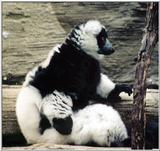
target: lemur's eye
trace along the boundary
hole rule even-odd
[[[108,36],[106,31],[103,27],[101,31],[97,36],[97,40],[99,48],[101,48],[105,45],[106,41],[106,38],[108,38]]]
[[[106,40],[106,39],[103,35],[101,38],[102,42],[105,42]]]
[[[98,39],[104,41],[107,40],[105,39],[109,37],[108,36],[106,30],[103,28],[97,37],[98,38],[100,38]]]

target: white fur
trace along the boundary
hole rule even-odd
[[[101,59],[102,57],[102,55],[99,55],[97,52],[99,49],[97,42],[96,36],[98,35],[104,26],[100,24],[100,22],[95,20],[92,20],[88,21],[84,26],[83,23],[80,27],[81,31],[82,31],[80,35],[80,46],[83,51],[97,59]]]
[[[69,116],[72,115],[72,106],[73,106],[71,98],[68,96],[64,95],[64,93],[61,93],[55,90],[52,94],[50,94],[43,98],[42,102],[41,103],[40,112],[47,116],[48,120],[49,119],[51,126],[52,124],[53,117],[54,118],[64,118]]]
[[[16,111],[19,124],[23,134],[25,137],[28,143],[42,143],[65,144],[70,143],[81,144],[85,144],[91,141],[93,141],[100,145],[105,146],[110,146],[112,142],[117,142],[122,141],[128,137],[127,132],[125,126],[118,113],[118,112],[111,107],[104,105],[100,104],[90,105],[81,110],[77,112],[73,113],[72,117],[73,121],[73,126],[72,133],[69,135],[62,135],[59,133],[53,128],[48,129],[44,131],[45,132],[41,135],[40,136],[39,130],[39,126],[40,116],[39,109],[41,104],[40,99],[41,101],[41,98],[39,94],[35,88],[31,87],[24,87],[26,88],[22,88],[17,100],[17,106]],[[29,98],[28,93],[32,98],[33,99]]]
[[[84,31],[87,33],[91,33],[96,36],[97,35],[99,34],[103,26],[103,28],[105,28],[99,21],[95,20],[90,20],[82,27],[84,27]]]
[[[40,136],[36,141],[36,143],[52,143],[53,145],[56,144],[66,144],[71,143],[71,140],[69,139],[69,135],[63,135],[57,132],[54,128],[49,128],[51,129],[46,129],[43,134],[43,135]]]
[[[97,59],[99,59],[99,54],[97,52],[99,49],[97,42],[97,40],[93,34],[89,33],[83,33],[82,35],[81,33],[81,38],[82,38],[80,42],[81,42],[81,46],[80,44],[82,50],[88,54],[92,56]]]
[[[54,128],[45,130],[45,132],[41,135],[39,130],[40,114],[40,110],[42,107],[42,98],[39,91],[35,88],[31,86],[25,86],[27,87],[22,87],[22,88],[18,96],[16,104],[16,113],[18,122],[21,130],[28,143],[32,144],[37,143],[51,142],[55,144],[63,144],[67,141],[69,141],[62,135],[57,132]],[[72,106],[72,105],[67,99],[68,106]],[[46,103],[44,108],[45,108],[49,107]],[[60,95],[63,97],[60,92],[59,95]]]
[[[39,107],[42,99],[39,91],[35,88],[31,86],[27,86],[29,87],[22,87],[22,88],[18,96],[16,104],[16,112],[17,118],[20,128],[26,139],[28,143],[36,143],[38,138],[41,136],[39,132],[39,128],[40,116]]]
[[[97,95],[98,93],[101,97],[106,98],[107,98],[109,94],[115,87],[115,83],[114,83],[105,75],[101,73],[101,77],[100,82],[97,88]]]
[[[32,81],[34,79],[36,71],[37,71],[39,66],[37,66],[32,69],[32,70],[28,72],[25,78],[25,80],[23,84],[23,87],[28,86],[30,81]]]
[[[72,40],[74,42],[78,44],[76,45],[80,46],[76,49],[80,49],[79,48],[81,45],[81,35],[83,35],[83,31],[82,30],[74,29],[75,35],[76,38],[72,37],[69,38],[68,36],[67,38]],[[69,35],[70,35],[70,34],[69,33]]]
[[[73,119],[73,126],[72,133],[70,137],[72,141],[76,144],[85,144],[91,141],[93,141],[102,146],[110,146],[112,142],[118,142],[122,141],[128,137],[126,128],[118,112],[115,110],[110,106],[108,106],[100,104],[93,104],[95,105],[90,105],[81,110],[76,113],[74,113],[72,117]]]
[[[49,65],[50,61],[54,54],[56,52],[60,53],[59,50],[60,45],[56,45],[50,52],[46,60],[29,72],[26,77],[25,81],[17,99],[16,109],[16,113],[18,121],[20,128],[28,143],[36,143],[51,142],[54,144],[64,144],[72,142],[76,144],[82,144],[92,140],[96,142],[100,145],[109,145],[113,140],[113,136],[117,135],[121,138],[126,138],[120,136],[126,136],[126,131],[125,127],[118,114],[115,110],[110,107],[105,106],[101,105],[95,105],[89,106],[81,110],[76,113],[72,113],[71,109],[72,105],[71,97],[65,96],[61,92],[55,91],[56,97],[51,94],[42,99],[41,95],[38,89],[30,85],[30,81],[34,79],[36,71],[37,71],[39,66],[45,68]],[[89,21],[85,25],[81,25],[80,28],[82,30],[76,30],[78,36],[79,34],[79,44],[84,51],[89,54],[95,57],[95,58],[99,58],[99,55],[97,53],[98,48],[96,38],[96,34],[99,33],[103,26],[99,22],[95,21]],[[48,129],[44,131],[43,135],[40,134],[39,129],[40,115],[41,113],[45,114],[51,123],[53,117],[65,117],[72,114],[73,122],[73,130],[71,135],[61,135],[53,128]],[[97,88],[97,93],[103,97],[107,97],[109,92],[114,89],[115,85],[112,81],[109,80],[107,76],[101,74],[101,80]],[[63,114],[60,113],[60,109],[64,110]]]
[[[38,67],[36,67],[26,75],[26,79],[20,92],[17,99],[16,110],[17,117],[20,128],[28,143],[34,144],[32,143],[47,142],[51,142],[55,144],[64,144],[72,142],[76,144],[81,144],[86,143],[92,139],[96,142],[102,145],[108,134],[104,133],[105,129],[107,128],[107,123],[108,117],[104,118],[104,119],[98,118],[99,113],[95,111],[101,111],[101,114],[105,114],[110,116],[114,118],[111,113],[110,115],[106,112],[102,109],[96,109],[96,104],[93,109],[92,106],[87,107],[83,110],[81,110],[73,115],[72,116],[74,124],[73,127],[73,131],[71,135],[67,136],[62,135],[57,132],[54,128],[48,129],[44,131],[43,135],[40,134],[39,131],[40,113],[46,114],[50,122],[52,122],[52,117],[61,116],[62,118],[67,116],[73,114],[71,110],[72,104],[71,98],[57,91],[53,92],[60,97],[58,102],[63,106],[67,107],[68,110],[64,110],[64,114],[59,115],[59,112],[53,112],[57,107],[53,105],[59,105],[54,102],[54,98],[52,94],[48,95],[43,100],[39,91],[34,87],[28,84],[34,77]],[[101,79],[100,83],[97,88],[97,93],[103,97],[107,97],[109,92],[114,88],[115,84],[111,81],[103,74],[101,74]],[[95,126],[99,129],[94,129],[94,127],[89,127],[96,124],[100,124]],[[125,129],[120,132],[125,133]],[[81,127],[85,127],[82,131]],[[63,103],[64,99],[67,102]],[[104,123],[106,126],[103,127]],[[106,111],[108,110],[106,106]],[[120,126],[121,128],[121,123]],[[106,144],[107,145],[110,143]]]
[[[94,20],[92,20],[88,21],[86,24],[82,24],[78,27],[81,29],[74,29],[75,34],[73,35],[77,38],[71,37],[66,37],[71,40],[77,44],[77,49],[81,49],[82,50],[93,57],[97,59],[102,59],[104,55],[101,54],[101,55],[97,53],[99,49],[97,42],[97,38],[96,38],[98,34],[99,34],[102,29],[102,28],[106,28],[98,21]]]

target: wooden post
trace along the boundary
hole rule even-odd
[[[158,3],[154,2],[150,3],[149,3],[147,11],[147,23],[144,34],[141,47],[139,52],[138,57],[136,68],[135,79],[133,94],[134,99],[133,101],[132,118],[132,122],[131,141],[131,145],[132,149],[144,149],[145,147],[145,122],[146,122],[144,110],[145,110],[145,106],[146,102],[145,103],[144,99],[146,95],[146,81],[147,73],[149,65],[150,65],[152,52],[158,40]]]

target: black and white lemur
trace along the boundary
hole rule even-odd
[[[26,77],[25,81],[17,99],[16,110],[17,117],[20,128],[28,143],[49,142],[56,144],[65,144],[69,143],[76,144],[86,144],[93,142],[101,146],[111,146],[112,143],[119,143],[128,138],[127,130],[118,112],[109,106],[101,104],[89,104],[89,101],[96,96],[99,96],[106,99],[113,96],[119,96],[120,92],[125,92],[130,95],[132,91],[130,87],[126,85],[115,84],[105,75],[101,71],[100,65],[98,60],[100,56],[112,54],[114,51],[110,42],[109,43],[107,32],[104,26],[99,22],[95,20],[91,20],[83,24],[76,26],[67,37],[63,43],[54,47],[50,52],[46,60],[29,72]]]

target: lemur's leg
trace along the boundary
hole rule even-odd
[[[43,114],[42,119],[40,123],[40,124],[44,125],[43,122],[45,122],[46,118],[48,119],[50,124],[60,133],[65,135],[70,134],[72,130],[73,122],[71,117],[72,113],[72,101],[70,97],[65,95],[66,94],[61,93],[57,91],[55,91],[51,94],[50,94],[43,98],[43,99],[40,112]],[[44,131],[43,128],[42,130]]]
[[[127,85],[123,84],[116,84],[111,81],[107,76],[101,73],[101,77],[100,82],[97,88],[97,94],[101,96],[103,98],[107,98],[105,99],[112,100],[114,98],[119,98],[119,95],[121,92],[125,92],[129,94],[127,95],[131,95],[132,91],[131,87]]]

